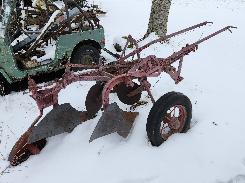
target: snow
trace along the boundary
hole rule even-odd
[[[65,8],[65,5],[63,1],[54,1],[53,3],[59,10],[60,8],[60,10]]]
[[[142,96],[142,100],[149,101],[147,105],[136,108],[140,113],[136,120],[134,128],[130,136],[125,140],[114,134],[101,138],[91,143],[87,142],[101,115],[101,110],[96,118],[78,126],[72,133],[59,135],[48,139],[48,144],[39,155],[33,156],[25,162],[19,166],[9,169],[0,175],[0,183],[11,183],[22,182],[29,183],[57,182],[61,183],[66,182],[79,183],[84,182],[117,183],[177,183],[181,182],[186,183],[241,183],[245,182],[245,140],[244,136],[245,126],[244,116],[245,90],[244,84],[245,78],[244,69],[245,65],[244,56],[245,25],[244,21],[245,11],[245,0],[173,0],[169,20],[169,33],[207,20],[215,23],[211,26],[203,27],[197,30],[170,40],[168,44],[157,44],[146,50],[143,55],[155,54],[163,57],[179,49],[187,43],[193,42],[227,25],[233,25],[239,28],[232,33],[226,32],[200,45],[198,51],[185,57],[182,74],[185,79],[177,86],[167,75],[163,74],[159,77],[149,79],[153,86],[152,91],[156,99],[170,91],[178,91],[187,95],[193,103],[193,115],[191,128],[186,134],[175,134],[159,147],[152,147],[147,139],[145,128],[147,116],[152,105],[145,92]],[[110,50],[116,37],[124,36],[129,34],[138,39],[142,37],[146,31],[150,10],[151,0],[94,0],[95,4],[99,5],[108,12],[101,19],[104,26],[107,41],[106,45]],[[8,165],[7,158],[12,146],[19,137],[28,127],[38,114],[37,106],[26,91],[19,93],[13,93],[0,99],[0,172]],[[59,103],[71,102],[72,106],[79,110],[84,110],[85,95],[94,82],[79,82],[71,85],[59,94]],[[130,107],[120,103],[115,93],[111,95],[111,101],[116,101],[124,111]],[[45,114],[51,109],[45,109]],[[153,34],[148,41],[154,38]]]
[[[44,46],[40,49],[38,49],[45,52],[45,55],[39,58],[36,56],[34,56],[30,59],[35,60],[38,62],[42,62],[46,60],[54,60],[55,56],[56,45],[56,41],[54,40],[52,40],[50,44],[50,41],[48,45],[42,45]]]
[[[11,44],[11,46],[14,46],[25,39],[29,37],[25,34],[22,34],[14,40],[13,41]]]

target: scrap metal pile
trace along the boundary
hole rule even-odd
[[[53,61],[55,56],[56,42],[59,36],[76,32],[93,29],[96,27],[100,27],[99,20],[97,14],[105,13],[96,6],[94,5],[89,6],[83,2],[69,0],[61,1],[37,0],[32,2],[31,0],[18,0],[13,2],[16,3],[16,9],[12,16],[12,20],[9,26],[10,28],[7,36],[10,38],[11,44],[14,54],[14,56],[20,68],[26,69],[33,68],[39,65],[44,65]]]
[[[46,138],[65,132],[70,132],[78,125],[90,119],[94,118],[98,111],[103,107],[103,113],[90,138],[90,142],[100,137],[116,132],[121,136],[125,138],[129,135],[134,121],[139,112],[122,111],[116,103],[109,103],[109,95],[112,91],[116,93],[121,102],[130,105],[137,103],[140,99],[143,91],[147,92],[153,102],[153,106],[148,116],[146,127],[148,138],[152,145],[157,146],[161,145],[171,134],[186,132],[189,128],[192,115],[192,106],[190,100],[183,94],[176,92],[170,92],[162,96],[156,102],[151,92],[151,85],[147,79],[149,77],[157,77],[163,72],[167,73],[174,81],[177,84],[183,80],[181,73],[183,57],[197,50],[199,44],[227,30],[231,31],[232,26],[228,26],[191,44],[188,44],[180,50],[165,58],[157,58],[154,54],[141,59],[141,52],[153,44],[165,41],[173,37],[206,25],[211,24],[211,22],[204,22],[160,38],[141,46],[138,43],[132,36],[128,36],[127,42],[120,57],[115,62],[107,64],[101,61],[99,65],[95,65],[67,64],[65,73],[62,78],[48,85],[43,88],[38,86],[33,79],[29,78],[29,88],[35,101],[41,113],[16,143],[9,156],[9,160],[12,165],[17,165],[26,160],[31,155],[38,154],[46,144]],[[75,109],[69,104],[58,104],[58,93],[72,83],[79,81],[97,81],[95,85],[90,88],[87,95],[85,104],[86,106],[86,111],[79,111]],[[43,110],[49,106],[53,106],[53,110],[43,118]],[[128,44],[133,44],[136,49],[125,55]],[[82,69],[82,72],[74,72],[73,69]],[[178,63],[176,68],[173,63]]]

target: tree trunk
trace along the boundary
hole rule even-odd
[[[171,4],[171,0],[152,0],[152,4],[150,17],[148,27],[147,33],[146,33],[145,37],[149,35],[150,33],[154,32],[159,36],[165,36],[167,32],[167,25],[169,12]]]

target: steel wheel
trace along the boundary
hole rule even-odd
[[[133,96],[128,96],[129,94],[135,90],[140,87],[137,83],[136,84],[135,82],[133,87],[127,86],[123,83],[122,83],[120,84],[116,87],[116,89],[117,95],[120,101],[125,104],[130,105],[132,105],[138,102],[141,98],[141,96],[142,92],[140,92],[136,94]]]
[[[98,82],[90,88],[86,97],[85,104],[88,115],[91,117],[95,116],[97,112],[101,109],[102,105],[102,93],[104,85],[104,83]]]

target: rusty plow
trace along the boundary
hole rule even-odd
[[[137,41],[129,35],[126,45],[119,58],[111,64],[102,63],[98,65],[66,64],[67,69],[63,76],[59,80],[49,84],[45,87],[38,87],[34,80],[29,78],[28,83],[32,98],[35,100],[40,111],[39,117],[35,120],[27,131],[22,135],[13,148],[9,156],[9,160],[12,165],[17,165],[26,160],[31,155],[39,154],[46,143],[46,138],[66,132],[70,133],[76,126],[95,117],[98,111],[103,109],[103,113],[90,137],[89,143],[96,139],[112,133],[116,133],[126,139],[130,133],[136,118],[139,114],[138,112],[123,111],[116,102],[110,103],[109,97],[111,92],[116,94],[121,102],[128,105],[133,105],[140,101],[142,92],[147,92],[153,104],[148,116],[146,126],[146,130],[148,138],[152,145],[157,146],[161,145],[170,136],[174,133],[181,133],[186,132],[189,128],[192,115],[192,106],[188,97],[178,92],[170,92],[155,100],[151,92],[151,83],[146,79],[149,77],[157,77],[164,71],[177,84],[184,79],[181,75],[183,58],[198,49],[198,45],[217,35],[225,31],[229,31],[235,27],[229,26],[225,27],[193,43],[189,44],[165,58],[158,58],[154,55],[150,55],[144,58],[140,58],[140,52],[153,44],[166,40],[178,35],[204,26],[211,22],[203,22],[150,42],[140,47]],[[87,94],[85,103],[86,111],[78,111],[69,104],[58,104],[58,93],[72,83],[78,81],[96,81],[95,85],[91,87]],[[43,109],[53,105],[53,109],[43,118]],[[128,44],[133,44],[135,49],[126,55],[126,49]],[[83,68],[83,72],[75,72],[72,68]],[[129,62],[128,58],[131,58]]]

